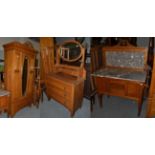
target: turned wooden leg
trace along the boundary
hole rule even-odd
[[[31,108],[34,103],[30,103],[28,106]]]
[[[41,102],[43,102],[43,91],[41,94]]]
[[[10,118],[10,115],[8,111],[7,113],[7,117]]]
[[[140,97],[138,101],[138,116],[140,116],[142,108],[143,98],[144,89],[143,87],[140,91]]]
[[[93,101],[93,97],[91,97],[90,102],[91,102],[90,105],[90,111],[93,112],[93,103],[94,105]]]
[[[70,113],[70,117],[73,117],[75,113],[75,111],[73,111]]]
[[[92,96],[90,101],[91,103],[90,109],[92,113],[93,111],[93,106],[95,103],[95,96]]]
[[[102,94],[98,94],[99,101],[100,107],[101,109],[103,107],[102,100],[103,95]]]
[[[47,97],[49,102],[51,98],[48,96]]]
[[[37,101],[36,108],[39,108],[39,101]]]
[[[8,115],[9,118],[13,118],[14,116],[15,115],[11,113],[9,114]]]

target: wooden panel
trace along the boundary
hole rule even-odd
[[[140,94],[140,92],[141,88],[139,87],[141,87],[140,84],[131,82],[128,82],[127,85],[127,94],[130,98],[131,97],[139,98]]]
[[[74,96],[73,97],[74,101],[74,105],[72,106],[74,106],[74,110],[76,110],[82,106],[83,95],[84,87],[84,81],[75,86],[74,91]]]
[[[54,47],[54,38],[50,37],[40,37],[40,44],[41,50],[46,47]]]
[[[9,102],[10,97],[8,96],[0,96],[0,112],[2,110],[6,110],[4,109],[8,110]]]
[[[103,93],[107,90],[106,83],[107,82],[106,79],[107,78],[95,77],[96,86],[98,93]]]
[[[41,78],[42,80],[45,79],[45,74],[49,73],[49,72],[53,71],[54,61],[54,38],[50,37],[41,37],[40,40],[41,57],[41,61],[40,65],[41,69],[40,68],[41,72]]]
[[[108,82],[107,84],[106,82],[107,87],[107,91],[111,94],[114,94],[120,96],[125,96],[126,95],[126,91],[125,82],[120,80],[109,79]]]
[[[14,51],[13,58],[12,58],[14,62],[12,65],[12,73],[11,77],[12,75],[12,79],[13,81],[11,82],[16,81],[16,85],[15,83],[13,84],[12,82],[12,89],[11,87],[12,92],[13,92],[11,96],[11,100],[17,99],[18,98],[22,96],[22,90],[21,92],[22,88],[22,84],[21,86],[22,82],[22,60],[23,62],[22,57],[22,53],[19,51]],[[10,62],[5,62],[8,63]]]

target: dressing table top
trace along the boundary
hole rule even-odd
[[[58,73],[50,73],[48,76],[56,79],[59,80],[72,84],[78,84],[80,82],[82,81],[80,80],[84,80],[82,78],[78,78],[75,76],[70,75],[60,72],[56,72]]]

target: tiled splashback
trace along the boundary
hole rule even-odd
[[[128,51],[130,52],[124,51],[120,51],[122,52],[116,51],[117,52],[113,51],[106,51],[106,65],[109,66],[121,67],[134,68],[143,68],[145,64],[144,63],[144,52],[136,52]]]

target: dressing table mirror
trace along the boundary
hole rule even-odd
[[[60,64],[64,64],[72,66],[78,66],[83,65],[83,63],[81,59],[83,55],[83,49],[81,45],[80,44],[76,44],[78,43],[74,41],[72,42],[68,42],[63,45],[59,48],[58,53],[60,57]]]
[[[85,50],[79,42],[72,40],[74,41],[69,41],[65,42],[57,48],[56,57],[56,62],[54,66],[53,71],[46,75],[45,81],[46,87],[46,93],[49,99],[53,99],[57,101],[64,106],[71,112],[71,116],[73,116],[76,110],[81,107],[82,102],[83,98],[83,94],[84,82],[86,74],[84,67]]]

